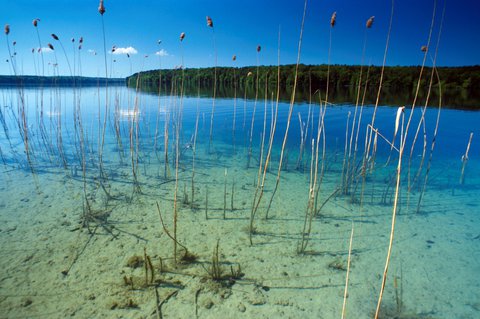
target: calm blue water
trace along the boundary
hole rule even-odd
[[[387,250],[394,200],[398,153],[379,136],[375,153],[363,167],[366,128],[372,119],[374,106],[364,106],[356,150],[358,113],[351,145],[351,138],[355,105],[329,105],[324,109],[324,132],[320,135],[316,208],[322,208],[313,219],[307,250],[298,253],[315,162],[318,121],[322,114],[318,104],[298,104],[294,105],[278,191],[273,199],[269,219],[264,219],[274,189],[290,105],[280,102],[269,167],[262,183],[263,166],[268,148],[275,102],[270,100],[216,99],[211,142],[209,137],[213,99],[150,95],[119,87],[109,87],[106,109],[105,88],[55,88],[1,89],[0,161],[0,220],[1,261],[0,282],[0,317],[112,317],[146,318],[155,312],[153,288],[159,290],[160,300],[179,290],[164,308],[165,317],[190,318],[196,293],[202,317],[310,317],[333,318],[341,315],[350,233],[354,224],[348,305],[351,318],[371,318],[377,303]],[[393,252],[382,305],[384,317],[413,318],[479,318],[480,224],[478,197],[480,193],[480,113],[442,109],[433,154],[429,161],[438,109],[428,107],[412,153],[412,145],[422,111],[418,107],[413,114],[403,157]],[[172,243],[159,224],[157,202],[170,229],[175,208],[179,215],[179,240],[198,256],[197,263],[175,266],[172,260]],[[230,273],[230,266],[240,265],[245,276],[213,288],[208,282],[212,251],[219,239],[224,273]],[[398,106],[380,106],[377,111],[375,127],[387,140],[392,140]],[[143,285],[144,269],[126,266],[128,258],[135,255],[144,256],[144,247],[153,260],[157,280]],[[253,246],[248,242],[249,222],[257,185],[265,186],[255,219]],[[168,164],[165,160],[165,125],[168,124]],[[462,159],[473,131],[468,160]],[[161,274],[159,256],[169,267]],[[178,174],[176,179],[176,148],[178,138]],[[132,286],[121,278],[134,278]],[[405,112],[405,125],[410,113],[408,106]],[[196,117],[199,129],[194,140]],[[393,146],[399,147],[400,132]],[[306,144],[301,151],[302,135]]]

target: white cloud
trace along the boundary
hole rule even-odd
[[[95,55],[97,54],[95,50],[91,49],[90,50],[89,48],[88,53]]]
[[[123,54],[131,54],[129,55],[137,54],[138,52],[136,49],[130,46],[126,48],[117,47],[113,53],[114,54],[118,55]]]
[[[54,51],[52,50],[48,47],[42,47],[41,49],[42,53],[49,53]]]
[[[155,53],[155,55],[162,57],[169,56],[169,55],[167,51],[163,49],[160,50]]]

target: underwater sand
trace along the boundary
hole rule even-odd
[[[332,197],[313,221],[311,237],[306,254],[297,254],[308,199],[310,151],[306,146],[303,170],[296,170],[299,131],[298,120],[292,121],[287,170],[282,171],[280,185],[267,221],[263,218],[274,186],[288,105],[283,104],[263,199],[256,217],[253,245],[249,244],[248,227],[260,156],[258,141],[263,125],[263,104],[258,102],[255,123],[255,139],[251,167],[247,169],[248,138],[253,101],[248,101],[245,128],[243,128],[243,101],[238,99],[235,154],[231,140],[232,100],[218,100],[212,152],[208,152],[208,141],[211,99],[185,99],[182,145],[187,146],[193,130],[196,104],[200,103],[200,117],[195,166],[195,196],[192,209],[191,199],[192,147],[184,147],[179,167],[178,198],[178,240],[197,256],[196,262],[174,266],[172,256],[173,242],[162,229],[156,206],[157,201],[168,229],[172,230],[174,187],[174,154],[170,153],[170,178],[164,178],[163,135],[159,137],[160,149],[157,157],[151,143],[155,120],[148,108],[156,109],[157,97],[142,95],[145,110],[141,117],[142,131],[139,170],[140,194],[133,194],[132,174],[128,147],[128,129],[123,137],[124,157],[122,161],[110,125],[105,146],[104,160],[112,199],[108,200],[96,181],[99,171],[92,165],[87,169],[88,193],[92,208],[102,221],[82,228],[80,223],[84,206],[81,170],[72,157],[68,170],[39,159],[35,176],[14,161],[22,149],[1,167],[0,202],[0,318],[157,318],[157,291],[162,318],[336,318],[341,317],[350,233],[353,221],[354,233],[346,318],[371,318],[376,307],[390,234],[393,189],[389,189],[387,204],[379,203],[396,165],[396,160],[383,168],[388,153],[379,155],[375,173],[366,181],[364,203],[352,203],[349,196],[340,195]],[[461,167],[460,159],[467,141],[452,145],[444,130],[435,156],[420,214],[416,213],[418,191],[409,193],[402,187],[400,212],[397,217],[392,259],[382,305],[383,318],[475,318],[480,316],[480,207],[480,168],[477,143],[472,146],[465,185],[458,184]],[[333,193],[339,184],[342,167],[345,122],[350,106],[341,106],[327,111],[327,158],[325,174],[319,195],[321,203]],[[217,240],[219,244],[219,261],[225,274],[241,267],[242,277],[217,282],[210,280],[208,272]],[[155,285],[145,286],[144,249],[151,258],[155,271]],[[87,130],[95,144],[97,119],[93,117]],[[224,192],[225,169],[227,169],[227,200],[224,220]],[[477,113],[466,113],[465,131],[475,129],[467,125]],[[140,256],[137,269],[128,265],[132,256]],[[4,135],[0,135],[2,150],[5,154],[9,147]],[[297,105],[294,114],[300,111],[306,120],[306,105]],[[395,113],[394,109],[382,108],[385,119]],[[208,219],[205,214],[205,199],[208,187]],[[232,211],[231,198],[233,180],[235,184]],[[125,283],[124,277],[133,279],[133,286]],[[402,305],[401,312],[397,312],[399,300]],[[463,116],[459,110],[451,116]],[[160,275],[160,257],[164,268]],[[67,147],[74,145],[65,138]],[[168,106],[169,97],[162,101]]]

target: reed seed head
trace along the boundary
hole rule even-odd
[[[50,43],[47,44],[50,49],[53,50],[54,50],[54,46]]]
[[[247,74],[247,77],[254,75],[253,74],[250,70]]]
[[[427,52],[428,51],[428,47],[424,45],[422,46],[421,47],[421,51],[423,52]]]
[[[405,106],[404,106],[397,108],[397,111],[395,123],[394,136],[397,134],[400,122],[400,119],[403,112],[404,114]]]
[[[35,52],[35,48],[31,48],[33,49],[31,51],[33,55]]]
[[[38,22],[41,20],[37,18],[33,20],[32,23],[34,27],[37,27],[38,23]]]
[[[233,55],[232,57],[232,61],[236,61],[236,55]]]
[[[9,24],[6,24],[4,28],[5,33],[7,36],[10,32],[10,28]]]
[[[331,17],[330,23],[331,27],[334,27],[336,23],[336,17],[337,13],[335,12],[334,12]]]
[[[157,43],[160,45],[162,42],[162,40],[158,40]]]
[[[130,56],[127,52],[126,56],[127,54],[127,58],[130,58]]]
[[[71,42],[74,43],[75,41],[75,39],[73,38],[71,38]]]
[[[180,41],[183,41],[184,37],[185,39],[185,34],[183,31],[180,35]]]
[[[259,45],[257,45],[257,50],[256,48],[257,52],[259,52],[261,51],[261,46]]]
[[[103,0],[100,0],[99,7],[98,6],[98,11],[103,17],[103,15],[106,11],[103,3]]]
[[[13,41],[12,45],[13,43],[13,46],[16,46],[17,42],[15,41]]]
[[[79,42],[81,45],[83,42],[83,37],[80,37]]]
[[[207,26],[213,28],[213,22],[211,18],[212,17],[206,16]]]
[[[367,20],[366,25],[367,28],[371,28],[371,27],[373,24],[375,16],[372,16]]]
[[[58,41],[59,39],[57,35],[55,34],[51,34],[51,35],[53,39]]]

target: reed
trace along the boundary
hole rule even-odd
[[[265,80],[265,94],[264,115],[264,119],[263,130],[261,136],[260,153],[259,166],[258,170],[257,175],[256,187],[251,210],[249,228],[249,237],[250,245],[253,245],[252,239],[252,235],[254,231],[254,220],[258,206],[260,203],[260,197],[257,201],[257,196],[259,191],[263,193],[264,186],[265,180],[266,168],[265,166],[263,170],[264,174],[262,175],[263,156],[266,131],[266,126],[267,104],[267,98],[268,74]],[[265,165],[268,165],[268,158],[265,162]],[[270,136],[270,142],[272,142],[272,136]],[[267,157],[270,155],[268,153]]]
[[[436,47],[433,59],[432,60],[432,71],[429,84],[429,96],[433,81],[433,76],[435,72],[439,93],[439,102],[436,122],[432,140],[431,144],[430,151],[423,183],[419,196],[418,200],[416,213],[419,213],[420,209],[421,202],[423,198],[426,189],[426,185],[428,180],[428,175],[431,167],[431,163],[437,135],[442,105],[442,94],[441,83],[436,64],[441,35],[443,28],[444,17],[445,17],[446,4],[444,3],[442,14],[440,21],[439,31],[438,31]],[[421,171],[421,165],[417,172],[415,179],[418,179]],[[421,48],[422,51],[427,50],[428,52],[428,48],[426,46]],[[424,156],[421,162],[423,165]],[[424,117],[424,111],[421,116]],[[426,136],[425,131],[423,136]]]
[[[101,16],[102,25],[103,47],[104,62],[105,74],[105,95],[104,118],[102,131],[101,136],[101,141],[99,145],[99,181],[102,188],[105,192],[108,199],[112,198],[109,192],[106,188],[104,184],[108,182],[108,177],[105,171],[103,164],[103,151],[106,131],[107,119],[109,110],[109,106],[108,79],[107,53],[106,42],[106,38],[104,18],[105,11],[104,1],[100,0],[99,3],[98,11]],[[134,177],[136,180],[136,176],[134,173]],[[100,113],[99,115],[99,122],[100,120]]]
[[[363,160],[361,176],[362,176],[362,189],[360,199],[360,207],[363,203],[363,196],[367,170],[367,166],[369,163],[372,171],[375,161],[376,141],[378,136],[377,134],[373,140],[373,147],[372,146],[373,131],[367,129],[365,140],[365,144]],[[391,11],[387,36],[383,58],[381,73],[377,91],[376,99],[371,122],[371,127],[374,127],[376,117],[376,113],[378,108],[380,97],[383,85],[384,72],[389,45],[390,38],[393,21],[394,5],[394,0],[391,0]],[[371,28],[375,17],[373,16],[367,20],[366,27]],[[370,150],[373,148],[371,156],[370,154]]]
[[[342,189],[346,193],[345,189],[347,188],[347,178],[348,174],[347,167],[347,157],[348,143],[349,123],[351,115],[351,114],[350,110],[347,115],[347,120],[345,132],[345,139],[344,154],[342,168],[341,180],[340,184]]]
[[[214,73],[213,97],[212,100],[212,109],[210,123],[209,144],[209,152],[211,152],[211,147],[213,136],[213,126],[215,107],[216,94],[217,86],[217,53],[215,35],[213,23],[212,19],[208,16],[206,18],[207,22],[207,26],[211,28],[212,29],[212,33],[214,49],[215,58]]]
[[[412,186],[413,188],[411,177],[411,168],[416,141],[422,125],[423,125],[425,131],[425,119],[424,117],[430,95],[433,78],[434,71],[432,69],[427,96],[425,103],[425,105],[422,109],[422,115],[419,121],[413,140],[410,151],[408,162],[408,171],[407,175],[408,185],[408,192],[410,193]],[[434,26],[436,11],[436,7],[437,3],[435,0],[434,3],[433,10],[430,28],[427,42],[426,46],[422,46],[421,50],[423,53],[423,57],[422,66],[417,84],[416,90],[412,107],[412,111],[408,122],[410,122],[413,115],[413,111],[416,105],[416,102],[419,91],[420,86],[424,67],[427,58]],[[426,144],[424,144],[421,162],[419,168],[420,169],[426,154]],[[426,132],[424,136],[426,139]]]
[[[346,303],[348,296],[349,277],[350,271],[351,259],[352,247],[354,231],[354,224],[352,220],[352,225],[350,237],[349,247],[347,263],[346,277],[345,284],[344,294],[342,310],[342,314],[341,318],[344,319],[346,316]]]
[[[434,68],[436,72],[438,85],[439,89],[439,105],[437,115],[436,123],[431,144],[428,162],[425,175],[422,189],[419,195],[417,206],[417,215],[420,211],[421,203],[426,190],[427,183],[432,161],[433,153],[435,147],[441,111],[442,105],[442,97],[441,99],[442,94],[440,76],[439,78],[438,72],[436,68]],[[445,7],[444,5],[443,14],[445,13]],[[443,23],[443,15],[442,17],[442,25]],[[442,29],[440,26],[440,30]]]
[[[198,104],[197,106],[196,118],[195,125],[195,129],[193,141],[192,152],[192,167],[191,188],[191,208],[193,208],[194,204],[195,189],[194,185],[195,173],[195,164],[196,148],[196,144],[198,128],[199,115]]]
[[[186,246],[182,244],[177,240],[176,233],[176,225],[175,227],[176,222],[174,220],[174,234],[172,235],[165,225],[158,202],[156,202],[157,209],[162,227],[166,235],[174,242],[173,249],[173,255],[174,265],[176,266],[179,259],[177,259],[177,246],[179,246],[184,250],[184,254],[182,258],[179,260],[187,260],[190,258],[194,258],[195,255],[191,254],[188,250]]]
[[[299,155],[297,160],[296,169],[298,169],[300,168],[300,164],[302,160],[303,151],[304,151],[305,140],[307,136],[304,132],[305,126],[309,127],[308,126],[308,120],[306,126],[304,122],[302,122],[300,111],[299,113],[298,111],[298,116],[300,131],[300,138]]]
[[[318,197],[324,174],[325,168],[326,144],[324,124],[324,118],[326,110],[326,103],[323,108],[320,96],[319,99],[319,103],[320,107],[317,128],[317,133],[316,144],[314,139],[312,139],[311,154],[310,175],[309,192],[307,206],[305,214],[303,230],[302,231],[302,237],[300,243],[297,248],[297,253],[301,254],[305,253],[310,237],[313,219],[318,213],[317,207]],[[320,140],[322,140],[322,162],[319,175],[319,156]]]
[[[303,229],[301,235],[302,239],[297,249],[297,254],[303,254],[307,246],[309,237],[311,232],[311,221],[312,213],[311,213],[314,209],[314,203],[313,199],[315,198],[314,194],[315,192],[315,188],[313,180],[314,180],[314,170],[315,148],[315,139],[312,139],[311,144],[311,154],[310,171],[309,186],[309,190],[308,201],[305,215]]]
[[[232,137],[233,151],[234,156],[235,154],[235,138],[236,122],[236,118],[237,98],[237,87],[236,70],[234,66],[233,68],[233,72],[234,90],[233,107],[233,111],[232,130]],[[233,55],[232,60],[234,63],[236,60],[236,55]]]
[[[303,141],[301,142],[301,146],[300,150],[299,159],[297,162],[297,169],[300,169],[303,165],[303,161],[302,161],[304,153],[305,153],[305,145],[308,137],[309,129],[310,125],[311,127],[311,131],[313,131],[313,127],[314,119],[312,105],[312,84],[311,73],[309,73],[309,96],[308,111],[307,120],[303,125],[305,131],[304,134]]]
[[[407,125],[404,129],[404,112],[402,112],[401,130],[398,160],[397,168],[396,173],[396,183],[392,215],[390,236],[386,260],[382,280],[375,316],[374,318],[377,319],[379,315],[382,300],[389,267],[390,259],[392,252],[393,243],[395,228],[396,220],[396,216],[398,211],[399,201],[400,188],[402,165],[402,161],[405,145],[407,138],[408,134],[409,122],[407,122]]]
[[[226,219],[226,215],[227,199],[227,168],[225,168],[224,175],[224,198],[223,215],[223,219]]]
[[[295,99],[298,77],[298,70],[300,62],[301,50],[303,35],[304,26],[307,6],[307,0],[304,0],[304,7],[301,25],[300,32],[297,54],[296,64],[295,69],[294,83],[291,96],[288,114],[286,128],[281,150],[278,169],[275,187],[274,188],[267,209],[266,213],[265,218],[268,219],[268,215],[271,208],[272,203],[279,186],[281,172],[283,163],[285,148],[287,140]]]
[[[181,126],[183,107],[183,98],[184,74],[183,67],[182,69],[182,77],[180,91],[180,110],[179,110],[176,118],[175,135],[175,181],[174,196],[173,219],[173,227],[174,249],[174,254],[175,264],[177,261],[177,238],[178,224],[177,226],[178,218],[178,214],[177,199],[178,193],[179,171],[180,147],[180,136]],[[182,36],[180,40],[183,40]]]
[[[248,157],[247,166],[247,170],[250,166],[250,164],[252,153],[252,146],[253,136],[254,124],[256,109],[258,97],[259,85],[259,54],[261,50],[261,46],[259,44],[256,49],[257,53],[257,62],[255,86],[255,97],[253,109],[252,114],[251,122],[249,140]]]
[[[465,171],[468,161],[469,157],[468,156],[471,144],[473,137],[473,132],[471,132],[469,138],[465,153],[462,157],[461,159],[462,161],[462,166],[461,173],[459,181],[459,184],[462,185],[465,183]]]
[[[156,116],[155,136],[154,139],[154,150],[156,155],[157,153],[157,159],[158,157],[157,147],[159,128],[159,122],[161,110],[161,99],[162,79],[162,74],[161,69],[162,67],[161,56],[162,55],[158,54],[159,64],[159,72],[158,70],[159,76],[158,99],[158,108]],[[161,40],[156,41],[159,45],[161,44]]]
[[[235,185],[235,179],[233,176],[233,179],[231,189],[231,211],[234,211],[234,201]]]
[[[129,121],[129,131],[130,153],[131,167],[132,171],[133,181],[133,194],[141,193],[140,183],[139,183],[137,174],[138,166],[138,134],[139,126],[138,122],[139,108],[139,97],[138,97],[140,86],[140,73],[138,73],[136,83],[136,92],[134,100],[134,106],[133,113],[130,117],[132,121]]]
[[[210,219],[208,217],[208,186],[206,186],[205,191],[205,218],[206,220]]]

